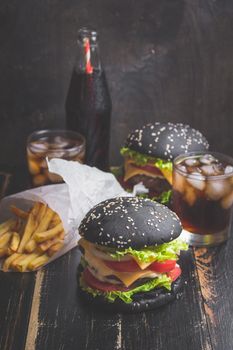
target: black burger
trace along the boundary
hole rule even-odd
[[[209,145],[205,137],[199,131],[192,128],[188,125],[181,124],[165,123],[156,122],[145,125],[140,129],[137,129],[129,134],[124,146],[121,150],[121,153],[124,157],[124,177],[123,186],[130,189],[137,183],[142,182],[149,191],[149,198],[157,200],[159,199],[161,203],[166,203],[171,193],[172,177],[172,160],[178,155],[189,152],[207,150]]]
[[[79,268],[79,280],[80,292],[89,304],[99,306],[104,310],[120,312],[136,312],[156,308],[174,299],[182,285],[181,270],[177,262],[181,250],[187,250],[187,245],[178,238],[182,229],[180,221],[176,215],[165,206],[150,200],[136,197],[119,197],[102,202],[89,211],[81,223],[78,231],[82,237],[79,241],[79,247],[83,254]]]

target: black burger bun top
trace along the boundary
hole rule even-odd
[[[87,240],[98,245],[113,248],[122,249],[131,247],[133,249],[142,249],[146,247],[159,245],[163,243],[172,241],[180,235],[182,228],[180,221],[176,214],[174,213],[165,206],[153,201],[136,197],[118,197],[111,199],[105,200],[91,209],[82,221],[79,228],[79,233]]]
[[[196,151],[206,151],[209,147],[208,141],[198,130],[194,129],[187,125],[179,123],[175,124],[171,123],[164,123],[156,122],[145,125],[140,129],[137,129],[128,135],[125,146],[137,152],[158,158],[170,160],[174,159],[177,156],[184,153]]]

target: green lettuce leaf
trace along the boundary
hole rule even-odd
[[[171,171],[172,171],[172,161],[166,161],[159,158],[157,158],[155,162],[155,166],[160,169],[165,169]]]
[[[169,204],[172,194],[172,190],[170,190],[162,192],[159,196],[155,196],[149,199],[151,199],[153,201],[160,202],[158,203],[165,204]],[[143,193],[141,194],[137,194],[136,196],[140,198],[150,198],[149,197],[148,193]]]
[[[151,199],[159,202],[159,203],[164,204],[169,204],[169,203],[171,199],[172,194],[172,190],[170,190],[162,192],[160,196],[156,197],[154,197]]]
[[[154,279],[152,279],[144,284],[133,289],[125,292],[118,291],[104,292],[97,290],[87,286],[84,281],[82,277],[80,277],[80,285],[83,290],[89,293],[94,297],[101,295],[105,297],[109,302],[113,302],[117,299],[115,298],[120,298],[123,302],[127,303],[131,303],[133,301],[132,298],[133,295],[140,292],[147,292],[152,290],[155,288],[163,287],[170,291],[171,290],[171,286],[172,280],[165,274],[161,274],[161,275]]]
[[[167,243],[164,243],[158,246],[155,246],[146,248],[139,250],[135,250],[131,248],[128,248],[123,250],[115,251],[114,253],[110,253],[110,256],[115,259],[120,260],[120,258],[127,254],[129,254],[133,256],[138,260],[141,262],[149,263],[150,262],[157,261],[162,262],[166,260],[177,260],[179,254],[181,250],[187,250],[188,246],[185,242],[180,239],[176,239],[171,242]]]
[[[140,153],[130,149],[131,148],[126,147],[122,147],[120,151],[121,155],[129,157],[133,159],[136,165],[143,166],[149,163],[150,161],[150,165],[153,165],[160,169],[166,169],[172,171],[172,161],[169,161],[158,158],[153,157],[143,154]]]

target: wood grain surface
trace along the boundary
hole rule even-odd
[[[28,273],[24,274],[16,273],[5,273],[0,270],[0,350],[17,349],[24,349],[24,346],[28,330],[28,326],[35,281],[35,273]],[[6,171],[1,173],[0,192],[0,199],[7,194],[10,189],[13,189],[11,181],[14,176]],[[16,176],[16,181],[20,179],[20,176]]]
[[[233,312],[232,296],[233,284],[232,262],[233,240],[232,234],[228,242],[228,243],[219,247],[206,249],[204,248],[195,249],[194,252],[202,296],[203,297],[205,313],[207,318],[208,326],[214,349],[233,349],[233,338],[232,340],[233,324],[232,318]]]
[[[231,301],[232,281],[232,238],[227,244],[214,248],[200,248],[183,252],[181,262],[185,282],[182,294],[173,302],[159,309],[135,315],[107,314],[90,309],[82,301],[78,296],[76,274],[77,268],[80,258],[80,251],[76,248],[35,274],[34,273],[22,274],[14,273],[0,274],[1,291],[0,306],[0,349],[19,350],[24,349],[29,350],[56,349],[104,350],[109,349],[120,350],[162,349],[171,350],[189,349],[197,350],[232,349],[232,305]]]
[[[97,349],[101,350],[112,349],[137,350],[141,349],[150,350],[152,345],[154,349],[194,349],[202,349],[207,350],[211,349],[211,341],[209,336],[207,322],[192,256],[192,252],[184,253],[182,257],[182,263],[185,282],[184,292],[172,303],[155,311],[133,315],[107,314],[96,311],[85,306],[77,293],[77,282],[76,278],[79,255],[78,249],[74,249],[69,254],[48,266],[43,273],[43,277],[39,276],[39,283],[35,291],[32,304],[32,326],[27,335],[26,349],[76,349]],[[38,309],[38,297],[40,306]]]
[[[0,271],[0,350],[20,350],[24,348],[26,338],[30,312],[35,280],[35,273],[29,273],[22,274],[18,273],[5,273]]]

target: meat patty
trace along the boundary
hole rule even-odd
[[[144,185],[149,191],[149,197],[158,196],[163,192],[171,189],[171,186],[165,178],[161,178],[157,177],[157,178],[150,177],[146,175],[135,175],[127,181],[127,185],[128,183],[132,187],[140,182],[142,182]]]

